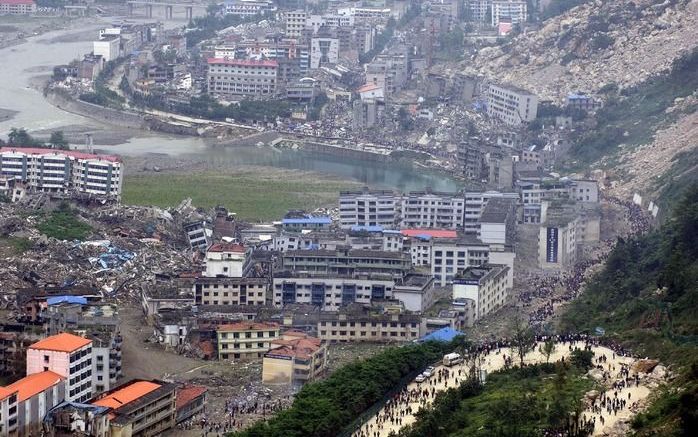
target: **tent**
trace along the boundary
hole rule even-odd
[[[445,327],[429,334],[423,337],[418,341],[422,342],[431,341],[445,342],[449,342],[459,335],[464,335],[463,333],[450,327]]]

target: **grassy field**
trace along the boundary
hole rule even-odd
[[[184,199],[188,197],[192,198],[194,206],[207,208],[223,205],[243,219],[253,221],[279,219],[290,209],[312,209],[325,206],[336,206],[339,190],[358,187],[358,183],[337,180],[308,173],[272,169],[246,170],[231,172],[160,173],[126,176],[123,189],[123,203],[135,205],[154,205],[162,207],[176,206]]]

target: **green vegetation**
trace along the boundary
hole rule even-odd
[[[125,204],[152,205],[164,207],[177,206],[184,198],[191,197],[194,205],[201,207],[211,207],[221,204],[236,212],[240,218],[248,220],[267,220],[280,218],[290,209],[312,209],[336,203],[339,191],[353,187],[353,183],[320,178],[276,169],[262,169],[237,171],[229,173],[220,172],[180,173],[159,173],[143,175],[125,176],[122,199]]]
[[[116,109],[122,109],[125,101],[123,97],[108,87],[108,83],[116,70],[126,59],[125,57],[120,57],[106,63],[103,69],[94,81],[94,92],[83,93],[79,96],[80,100],[102,106],[109,107]]]
[[[70,209],[67,204],[61,204],[57,209],[51,212],[37,225],[37,229],[44,235],[61,240],[83,240],[91,233],[92,229],[90,226],[79,219],[75,211]]]
[[[672,167],[665,173],[659,177],[656,183],[656,187],[660,190],[661,194],[658,198],[658,203],[662,211],[667,210],[679,200],[681,196],[683,187],[690,186],[698,183],[698,147],[693,149],[679,153],[673,159]]]
[[[596,113],[597,128],[588,130],[571,149],[571,155],[581,163],[590,163],[604,156],[612,155],[619,144],[637,145],[646,144],[651,141],[656,130],[673,122],[679,114],[677,112],[667,113],[667,109],[672,106],[676,98],[686,97],[698,89],[698,49],[694,49],[691,53],[675,61],[670,72],[647,80],[634,87],[622,91],[620,96],[610,98],[603,108]]]
[[[698,407],[698,299],[698,184],[685,190],[685,194],[675,207],[672,215],[661,228],[646,235],[628,240],[620,240],[610,255],[604,268],[589,283],[584,294],[570,305],[561,322],[561,330],[566,331],[592,330],[598,326],[604,327],[608,335],[630,347],[639,354],[658,358],[664,362],[675,365],[681,376],[657,396],[650,409],[635,420],[634,426],[639,435],[688,435],[695,430]]]
[[[493,436],[540,436],[547,430],[563,431],[572,429],[582,411],[582,400],[584,393],[594,388],[593,382],[583,377],[587,367],[578,367],[569,363],[556,363],[505,369],[490,374],[484,387],[474,377],[455,388],[451,388],[436,397],[433,408],[417,412],[415,423],[403,429],[398,435],[402,437],[435,437],[457,435],[478,437]]]
[[[7,143],[0,138],[0,146],[9,145],[9,146],[28,147],[49,148],[65,150],[69,150],[69,144],[65,138],[62,131],[53,131],[47,144],[33,137],[23,128],[15,128],[14,126],[8,134],[8,139]]]
[[[18,237],[0,237],[0,252],[5,256],[9,253],[5,252],[8,251],[12,253],[12,255],[21,255],[32,247],[33,243],[28,238]]]
[[[456,344],[442,344],[431,342],[422,344],[410,344],[400,347],[390,348],[366,360],[352,363],[339,369],[325,380],[305,385],[295,398],[293,405],[287,410],[264,422],[259,422],[243,431],[232,435],[240,437],[282,436],[287,437],[310,437],[337,436],[348,427],[368,408],[385,399],[396,387],[401,387],[426,366],[440,359],[444,353],[453,349]],[[453,341],[460,343],[461,338]]]

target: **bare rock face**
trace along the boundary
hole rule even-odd
[[[659,360],[646,359],[648,360],[640,360],[636,362],[633,366],[633,371],[640,373],[644,373],[646,374],[651,372],[659,364]]]
[[[482,49],[472,62],[462,66],[465,71],[513,83],[538,94],[541,99],[562,100],[567,93],[579,90],[592,93],[599,90],[604,84],[615,83],[621,88],[629,87],[670,68],[675,59],[685,54],[698,44],[698,0],[638,0],[630,2],[626,0],[610,0],[603,2],[591,2],[572,9],[564,14],[547,20],[540,29],[520,35],[503,47],[490,47]]]

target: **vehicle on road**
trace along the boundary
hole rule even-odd
[[[463,362],[463,358],[460,354],[456,353],[448,353],[450,354],[446,354],[443,358],[443,365],[446,366],[450,367]]]

